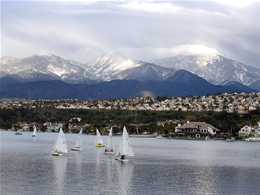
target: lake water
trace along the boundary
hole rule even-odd
[[[121,163],[116,160],[110,155],[104,155],[104,148],[95,148],[94,145],[95,136],[87,135],[82,135],[83,143],[83,150],[80,152],[70,150],[74,145],[78,134],[65,134],[69,151],[68,153],[60,157],[50,155],[58,133],[37,133],[36,138],[31,137],[32,133],[27,132],[22,135],[17,135],[13,132],[5,131],[1,131],[1,184],[0,195],[14,195],[18,194],[35,195],[43,194],[50,195],[54,194],[63,195],[75,195],[79,194],[100,195],[108,195],[113,194],[126,195],[147,195],[171,194],[185,195],[189,194],[200,195],[206,194],[227,195],[260,195],[260,142],[250,142],[238,141],[234,142],[216,141],[212,140],[208,141],[176,140],[149,138],[129,138],[134,148],[135,157],[126,163]],[[114,137],[115,146],[117,147],[120,142],[120,137]],[[103,136],[104,143],[108,137]],[[99,160],[96,158],[99,154]]]

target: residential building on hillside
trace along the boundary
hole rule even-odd
[[[260,138],[260,122],[257,122],[257,125],[254,125],[253,128],[254,137],[259,138]]]
[[[252,132],[252,127],[248,125],[246,125],[242,127],[238,133],[239,137],[248,137]]]
[[[50,132],[58,132],[60,128],[62,128],[65,123],[59,123],[61,122],[57,123],[58,122],[53,123],[49,122],[45,122],[43,125],[47,127],[47,131]]]
[[[178,136],[191,137],[195,138],[199,138],[209,136],[214,136],[218,133],[220,133],[220,130],[213,126],[204,122],[189,122],[189,120],[186,124],[182,125],[178,125],[175,129],[175,134]]]
[[[256,138],[260,137],[260,122],[257,122],[257,125],[253,125],[253,126],[246,125],[240,129],[240,131],[238,133],[239,137],[250,137],[248,136],[258,137]]]

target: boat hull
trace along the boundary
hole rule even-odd
[[[105,154],[115,155],[114,154],[114,152],[105,152]]]
[[[234,142],[236,140],[233,138],[228,138],[227,137],[226,142]]]
[[[71,148],[72,151],[82,151],[82,148]]]
[[[62,156],[62,153],[52,153],[53,156]]]
[[[98,143],[100,144],[95,144],[95,147],[105,147],[105,144],[102,144]]]
[[[130,160],[128,159],[124,159],[118,158],[118,161],[121,162],[128,162]]]

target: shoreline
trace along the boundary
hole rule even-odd
[[[156,136],[154,135],[141,135],[133,134],[129,134],[129,137],[138,138],[156,138]]]

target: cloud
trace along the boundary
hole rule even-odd
[[[112,50],[118,50],[132,58],[149,61],[159,58],[165,57],[184,50],[184,45],[203,45],[209,48],[213,48],[226,57],[260,68],[260,45],[259,36],[260,32],[259,13],[260,2],[252,2],[244,4],[231,1],[142,1],[49,1],[21,1],[15,2],[3,1],[1,5],[1,54],[17,57],[26,57],[35,54],[53,53],[66,59],[70,58],[84,63]],[[202,47],[197,47],[194,51],[200,51]]]
[[[239,8],[245,7],[251,5],[253,2],[254,4],[254,1],[246,0],[235,0],[237,1],[231,0],[215,0],[211,2],[213,2],[219,4],[227,5]]]
[[[158,2],[140,1],[132,1],[130,2],[125,3],[127,4],[122,4],[121,7],[131,10],[139,11],[152,12],[163,14],[173,13],[179,10],[179,7],[169,2]]]
[[[182,55],[209,54],[214,54],[214,55],[218,54],[222,54],[216,50],[217,49],[207,47],[203,45],[191,45],[187,44],[189,45],[181,45],[171,48],[152,48],[148,47],[138,48],[121,48],[117,49],[117,50],[125,55],[135,59],[144,61],[149,62],[153,62],[160,59],[171,57],[172,56]]]
[[[92,49],[93,48],[86,47],[88,48],[81,48],[71,52],[71,53],[68,54],[67,58],[72,59],[77,59],[77,61],[84,63],[86,63],[99,57],[100,56],[104,54],[100,52]]]

